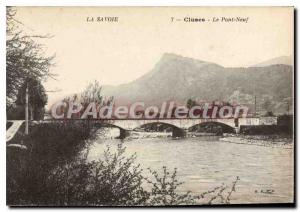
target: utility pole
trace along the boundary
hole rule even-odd
[[[29,118],[28,115],[29,115],[28,112],[28,107],[29,97],[28,86],[28,82],[26,87],[25,102],[25,135],[28,135],[29,131],[28,128],[29,128],[28,124],[29,126],[28,119]]]
[[[257,105],[256,100],[256,95],[253,97],[255,97],[254,102],[254,115],[256,118],[256,103]]]

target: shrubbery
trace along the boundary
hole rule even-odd
[[[80,150],[86,149],[87,142],[83,142],[92,135],[92,129],[79,125],[69,125],[43,124],[35,127],[30,137],[24,138],[28,147],[28,151],[24,152],[17,150],[9,150],[7,156],[7,204],[14,205],[67,206],[147,206],[174,205],[185,205],[223,203],[229,203],[231,194],[234,190],[238,178],[230,188],[224,185],[215,188],[200,195],[192,195],[191,192],[182,193],[178,193],[177,188],[183,183],[178,181],[177,176],[177,169],[170,173],[165,166],[162,173],[148,169],[152,177],[144,178],[143,171],[139,165],[135,163],[136,155],[129,157],[124,157],[125,148],[120,143],[116,151],[112,151],[109,147],[105,150],[101,159],[94,161],[88,161],[87,156],[88,152],[85,153]]]
[[[46,198],[44,195],[51,195],[51,193],[47,193],[46,186],[48,176],[50,176],[53,169],[74,160],[79,151],[88,144],[84,141],[91,136],[91,129],[82,124],[72,124],[72,125],[61,123],[46,123],[35,125],[30,127],[30,135],[26,136],[18,132],[17,141],[15,139],[11,142],[19,142],[24,143],[27,147],[27,151],[22,151],[17,149],[7,148],[7,203],[15,205],[26,204],[42,204]]]

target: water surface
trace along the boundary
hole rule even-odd
[[[137,161],[145,171],[143,175],[148,176],[148,167],[155,170],[162,171],[162,167],[166,166],[170,169],[177,168],[179,180],[186,182],[179,189],[180,192],[191,191],[195,194],[199,194],[224,183],[230,185],[238,175],[240,179],[236,187],[236,191],[231,198],[231,203],[273,203],[292,202],[293,198],[293,148],[288,148],[231,143],[221,141],[219,137],[200,137],[198,138],[187,138],[175,140],[171,138],[155,138],[129,139],[124,141],[124,146],[127,148],[126,155],[137,153]],[[102,139],[99,138],[92,147],[89,154],[89,159],[93,160],[100,157],[107,145],[116,147],[120,140]],[[268,189],[271,193],[265,193]]]

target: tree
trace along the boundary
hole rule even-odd
[[[7,86],[6,91],[6,105],[8,109],[13,106],[18,94],[18,92],[26,80],[26,79],[31,78],[40,81],[45,80],[47,77],[52,76],[49,69],[53,62],[54,56],[48,57],[44,55],[43,46],[35,41],[34,39],[45,38],[49,38],[49,35],[26,35],[19,27],[23,24],[15,19],[16,10],[12,7],[7,7],[7,11],[6,15],[7,19],[7,25],[6,32],[7,36],[6,43],[6,82]]]
[[[274,113],[271,111],[267,111],[264,116],[267,117],[274,116]]]
[[[100,84],[96,79],[93,83],[89,83],[87,87],[85,89],[81,94],[81,96],[80,100],[83,105],[87,105],[92,102],[97,103],[95,104],[103,106],[107,105],[111,105],[113,102],[113,97],[103,98],[102,93],[102,88]]]
[[[95,102],[97,104],[103,103],[102,102],[102,98],[103,98],[101,94],[102,87],[101,87],[99,82],[96,79],[93,83],[89,83],[88,85],[82,93],[81,96],[81,102],[85,104],[90,104],[88,103]]]
[[[195,101],[190,98],[187,100],[187,108],[190,109],[196,105],[196,101]]]
[[[271,112],[273,107],[273,103],[271,102],[272,101],[268,99],[266,100],[262,103],[262,108],[267,112],[265,113]]]
[[[44,88],[40,81],[34,78],[29,78],[25,80],[25,81],[18,91],[16,103],[17,105],[21,105],[24,112],[24,110],[26,93],[26,89],[28,86],[29,99],[29,103],[30,115],[31,119],[43,119],[44,107],[46,104],[48,99]]]

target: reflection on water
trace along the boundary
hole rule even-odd
[[[237,183],[236,192],[232,196],[231,203],[261,203],[292,202],[293,198],[293,148],[287,148],[269,147],[254,145],[245,145],[220,141],[218,137],[202,137],[200,138],[189,138],[174,140],[170,138],[156,138],[130,139],[123,141],[127,149],[126,153],[128,156],[136,152],[137,154],[137,163],[140,163],[145,175],[149,174],[146,169],[149,167],[155,170],[162,171],[162,166],[166,166],[170,169],[177,168],[179,180],[186,182],[179,189],[179,191],[191,191],[196,194],[199,194],[223,183],[230,185],[238,175],[241,180]],[[115,148],[121,140],[98,139],[91,148],[89,155],[90,160],[99,158],[108,144]]]

